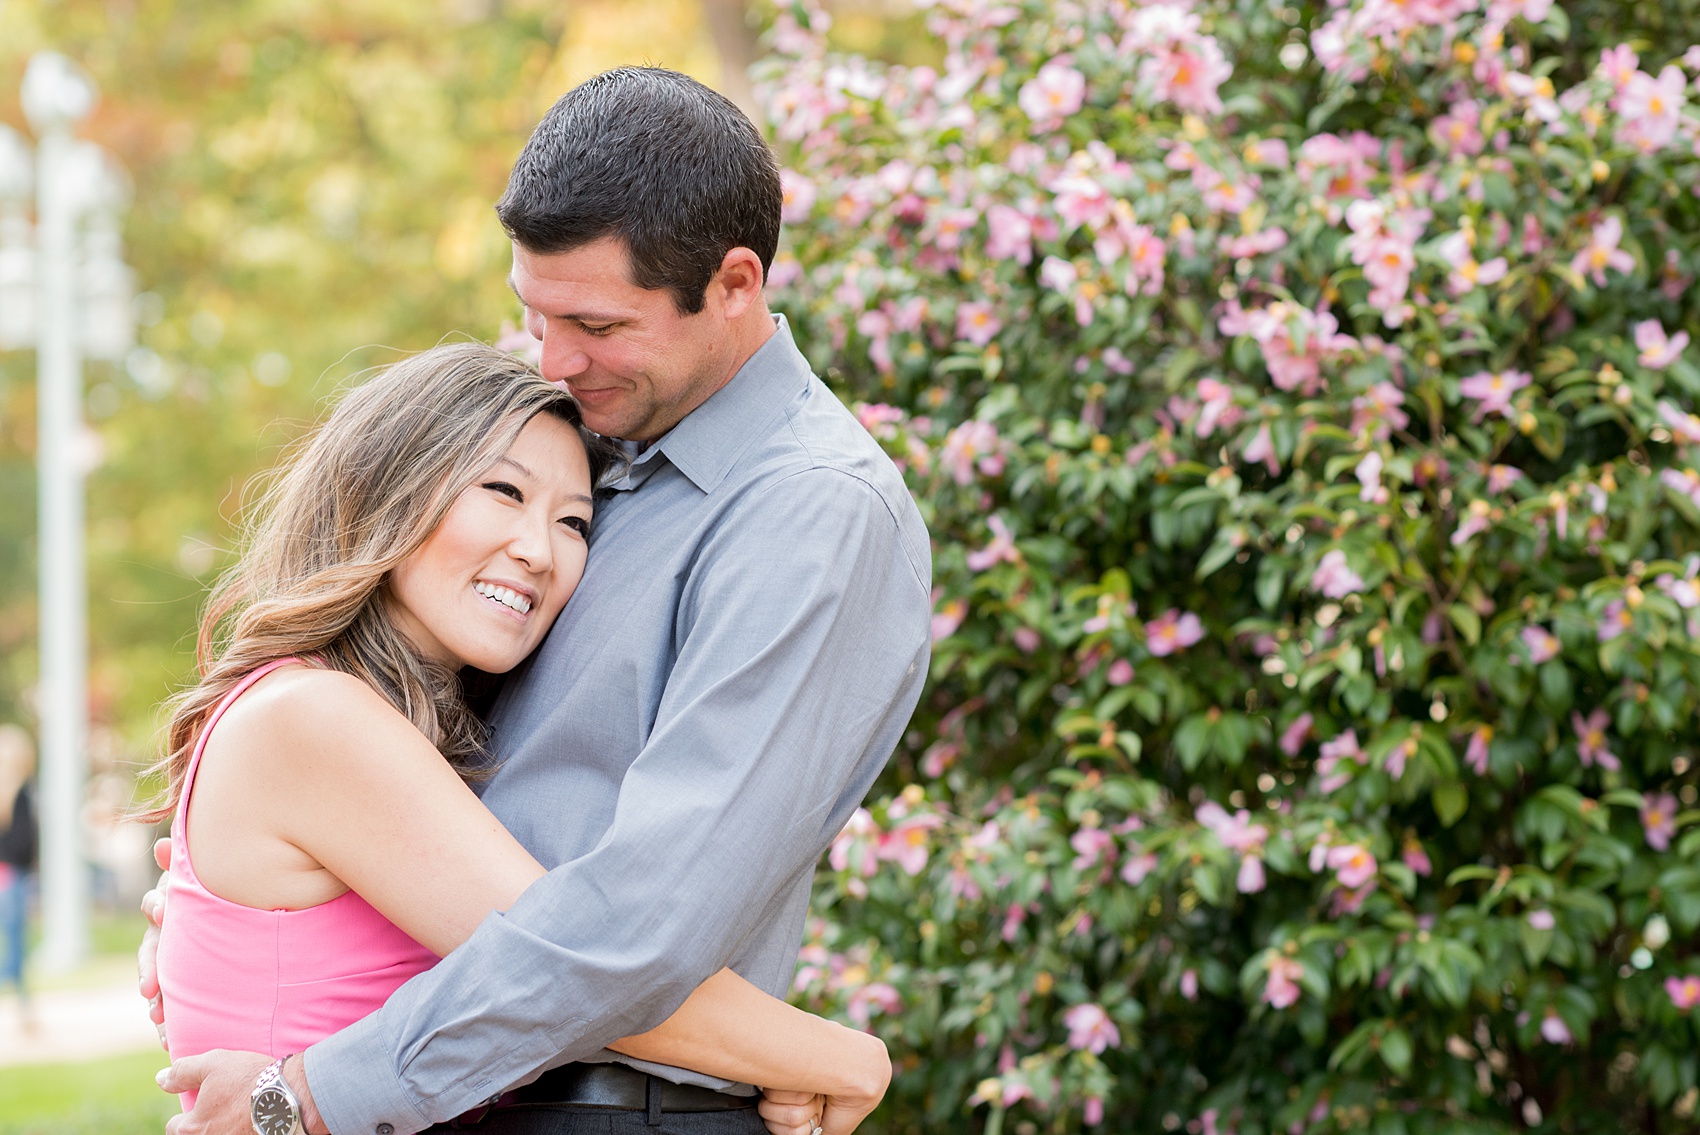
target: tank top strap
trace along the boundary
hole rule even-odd
[[[202,726],[185,773],[175,812],[176,825],[181,826],[185,820],[192,787],[200,761],[212,731],[226,712],[242,694],[267,675],[286,665],[303,660],[292,656],[271,661],[256,668],[245,675],[221,699]]]

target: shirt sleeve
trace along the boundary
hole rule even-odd
[[[304,1059],[314,1099],[335,1135],[408,1133],[459,1114],[547,1067],[592,1056],[613,1041],[658,1026],[708,977],[730,962],[777,892],[815,862],[868,791],[905,728],[925,680],[930,643],[929,568],[904,547],[900,520],[874,488],[846,472],[816,468],[778,480],[708,539],[682,595],[676,620],[677,652],[652,733],[622,783],[611,827],[597,848],[536,881],[506,914],[492,914],[463,946],[399,989],[380,1011],[308,1049]]]

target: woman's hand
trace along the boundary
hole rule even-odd
[[[849,1135],[880,1103],[889,1084],[891,1067],[884,1043],[873,1035],[853,1033],[861,1050],[856,1063],[866,1067],[865,1075],[859,1075],[860,1085],[854,1090],[835,1095],[815,1095],[803,1092],[763,1089],[763,1100],[758,1106],[758,1112],[772,1135]]]
[[[818,1121],[825,1108],[825,1097],[801,1092],[763,1089],[763,1099],[758,1105],[758,1112],[771,1135],[811,1135],[820,1128]]]

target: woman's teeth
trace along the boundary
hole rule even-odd
[[[522,614],[528,614],[532,606],[529,600],[509,589],[476,581],[473,586],[475,591],[482,596],[504,605]]]

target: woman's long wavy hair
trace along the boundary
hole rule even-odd
[[[275,659],[302,656],[365,681],[419,729],[464,777],[474,777],[483,763],[485,731],[462,697],[460,674],[420,656],[389,616],[386,582],[391,571],[424,543],[462,492],[506,452],[529,419],[547,413],[575,426],[586,447],[595,484],[616,452],[610,443],[585,429],[575,400],[516,357],[480,343],[442,345],[392,365],[348,395],[267,488],[249,524],[240,559],[214,586],[196,637],[200,682],[172,697],[164,755],[154,771],[164,773],[165,791],[142,820],[157,821],[173,814],[194,747],[211,711],[246,674]]]

